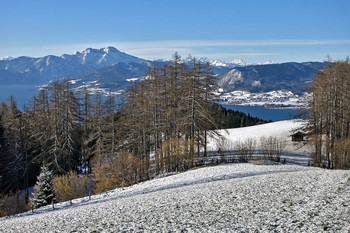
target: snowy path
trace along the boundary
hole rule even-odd
[[[93,196],[92,201],[74,200],[74,207],[64,208],[65,203],[57,205],[58,210],[48,212],[44,207],[39,214],[24,214],[20,217],[4,218],[0,219],[0,232],[110,232],[114,231],[137,232],[163,232],[172,231],[179,232],[183,231],[206,232],[268,232],[272,231],[285,232],[319,232],[325,230],[336,232],[350,232],[350,171],[332,171],[315,168],[285,165],[273,166],[261,166],[249,164],[230,164],[220,166],[197,169],[180,174],[152,180],[124,189],[117,189],[106,195]]]

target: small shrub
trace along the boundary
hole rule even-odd
[[[54,179],[54,186],[56,194],[57,200],[58,202],[66,201],[86,196],[88,194],[90,185],[92,181],[91,180],[88,176],[78,176],[76,172],[72,171],[65,175],[57,176]]]
[[[137,182],[138,181],[139,165],[140,163],[138,158],[130,153],[124,152],[120,152],[117,157],[110,158],[106,161],[101,164],[94,167],[94,172],[95,178],[93,179],[95,182],[94,189],[95,193],[98,193],[114,189],[118,187],[123,187],[128,186]]]
[[[31,209],[31,203],[26,203],[23,197],[22,199],[17,191],[16,193],[0,194],[0,217],[12,215],[27,211]]]

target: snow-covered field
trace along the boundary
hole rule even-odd
[[[302,165],[307,165],[311,159],[309,155],[311,154],[311,147],[304,142],[292,142],[291,135],[297,131],[301,130],[302,127],[305,126],[306,122],[302,120],[287,120],[283,121],[279,121],[265,124],[246,127],[223,130],[218,130],[219,136],[213,136],[208,139],[208,151],[216,151],[222,146],[221,150],[230,150],[234,148],[235,144],[244,142],[248,139],[253,139],[256,143],[256,149],[262,149],[259,146],[260,139],[263,137],[267,138],[269,137],[273,137],[284,142],[285,146],[281,159],[286,159],[290,163]]]
[[[161,177],[123,189],[118,189],[87,198],[73,200],[72,207],[68,202],[56,204],[54,210],[49,206],[36,210],[34,214],[30,212],[11,217],[0,218],[0,232],[185,232],[320,232],[325,231],[350,233],[350,171],[334,171],[302,166],[290,165],[264,165],[242,164],[229,164],[212,167],[199,168],[183,173]],[[276,137],[286,142],[285,157],[289,155],[291,160],[297,160],[300,155],[304,165],[310,157],[306,156],[307,148],[303,143],[291,142],[290,134],[301,127],[305,122],[290,120],[243,128],[224,130],[219,132],[228,144],[232,144],[252,138],[258,141],[262,137]],[[217,139],[209,138],[209,149],[213,151],[218,149]]]
[[[286,120],[284,121],[280,121],[258,125],[246,127],[229,129],[216,131],[224,138],[232,143],[239,141],[244,141],[249,138],[256,139],[258,142],[261,137],[275,137],[283,140],[287,142],[291,142],[291,136],[290,136],[293,132],[297,131],[307,123],[302,120]],[[217,150],[217,145],[216,140],[211,139],[209,142],[208,148],[212,150]],[[290,150],[296,150],[292,147],[286,149]]]
[[[73,206],[63,203],[55,205],[57,209],[53,211],[46,207],[36,211],[38,214],[24,213],[19,216],[0,219],[0,232],[172,232],[321,232],[326,230],[333,232],[350,232],[350,171],[335,171],[291,165],[276,165],[272,166],[245,164],[230,164],[218,166],[202,168],[175,175],[155,179],[123,189],[117,189],[104,194],[93,196],[91,200],[79,199],[73,201]]]

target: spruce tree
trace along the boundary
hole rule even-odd
[[[46,165],[41,166],[41,172],[39,176],[36,184],[35,187],[36,192],[34,194],[33,201],[32,203],[34,208],[38,208],[46,205],[51,204],[55,201],[55,196],[53,179],[53,175],[52,173]]]

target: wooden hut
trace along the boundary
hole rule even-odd
[[[289,136],[293,137],[292,138],[292,141],[297,142],[304,141],[304,138],[305,134],[299,131]]]

